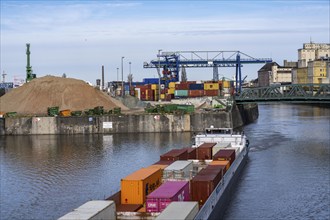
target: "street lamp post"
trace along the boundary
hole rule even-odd
[[[131,62],[129,62],[129,75],[130,83],[129,81],[131,87],[131,81],[132,83],[131,78],[132,80],[131,71]]]
[[[160,97],[161,95],[161,79],[160,64],[160,53],[162,50],[163,49],[159,49],[158,52],[158,66],[159,80],[159,90],[158,88],[159,92],[159,96],[158,97],[159,101],[161,101]]]
[[[125,56],[121,57],[121,66],[122,80],[122,97],[124,97],[124,86],[123,71],[123,61],[124,57]]]
[[[117,83],[119,79],[119,68],[117,68]]]

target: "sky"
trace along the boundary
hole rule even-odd
[[[121,80],[121,57],[125,57],[123,61],[123,74],[126,81],[130,66],[134,81],[140,81],[144,78],[152,78],[157,77],[156,69],[144,69],[142,64],[157,58],[158,50],[167,51],[219,51],[228,50],[239,51],[256,58],[271,58],[279,64],[283,66],[283,60],[297,61],[298,55],[297,50],[303,47],[303,43],[330,43],[330,0],[300,0],[270,1],[252,0],[248,1],[222,0],[208,0],[200,1],[196,0],[176,1],[166,0],[102,1],[98,0],[82,1],[23,1],[1,0],[0,22],[1,26],[0,50],[0,65],[1,74],[6,73],[6,82],[25,78],[26,73],[26,43],[30,43],[31,58],[31,65],[34,73],[39,77],[47,75],[62,76],[64,72],[67,77],[81,79],[95,84],[96,79],[100,79],[103,65],[105,70],[105,81]],[[188,80],[210,80],[213,76],[213,68],[190,68],[186,69]],[[242,77],[246,76],[249,80],[257,78],[257,72],[264,64],[247,64],[242,67]],[[235,68],[219,68],[219,76],[232,79],[235,74]]]

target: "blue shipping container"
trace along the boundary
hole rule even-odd
[[[189,90],[204,90],[204,84],[189,84]]]
[[[144,84],[158,84],[159,82],[159,78],[144,78],[143,81]]]

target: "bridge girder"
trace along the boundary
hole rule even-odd
[[[322,103],[330,103],[330,84],[291,84],[289,85],[277,85],[266,87],[251,88],[247,88],[243,89],[239,95],[235,97],[236,102],[242,103],[247,102],[309,102],[313,103],[317,102]]]

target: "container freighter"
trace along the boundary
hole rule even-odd
[[[69,219],[148,219],[152,220],[179,219],[220,219],[224,214],[234,186],[238,180],[241,172],[247,161],[249,149],[249,141],[243,132],[234,134],[233,129],[227,128],[215,128],[211,127],[206,129],[204,134],[199,134],[195,136],[195,142],[192,147],[179,149],[174,149],[160,156],[160,160],[154,164],[136,171],[125,177],[121,181],[121,190],[105,200],[99,200],[89,201],[71,212],[61,217],[60,220]]]

